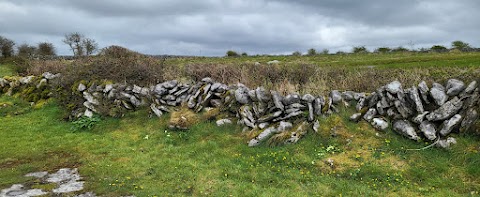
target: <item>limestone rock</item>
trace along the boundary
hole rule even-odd
[[[258,127],[261,129],[263,129],[270,125],[268,122],[266,122],[258,124]]]
[[[283,112],[281,111],[276,111],[274,112],[261,117],[257,120],[257,122],[262,123],[268,122],[278,117],[280,117]]]
[[[432,141],[436,139],[437,137],[436,132],[437,134],[436,128],[434,124],[428,121],[422,121],[420,125],[419,124],[419,129],[424,135],[428,140]]]
[[[348,101],[357,100],[356,98],[355,100],[355,96],[356,92],[352,91],[345,91],[343,92],[342,93],[342,99],[348,102]]]
[[[424,112],[424,108],[419,94],[418,89],[414,86],[410,89],[409,90],[409,95],[410,99],[414,102],[416,111],[419,113],[423,113]]]
[[[475,122],[478,118],[479,116],[476,110],[472,108],[470,110],[469,108],[465,114],[465,116],[461,123],[460,130],[462,132],[468,131],[470,128]]]
[[[278,64],[281,62],[277,60],[271,60],[273,61],[268,61],[267,64],[269,65],[273,65]]]
[[[415,129],[408,120],[396,120],[393,124],[393,129],[400,134],[410,139],[417,141],[421,138],[416,134]]]
[[[315,132],[318,132],[320,127],[320,124],[318,120],[315,120],[312,127]]]
[[[42,171],[40,172],[35,172],[26,174],[25,177],[30,177],[41,178],[45,177],[48,173],[47,171]]]
[[[100,104],[98,100],[91,95],[91,94],[87,92],[83,92],[83,97],[90,103],[94,105],[98,105]]]
[[[342,94],[337,90],[333,90],[329,93],[331,94],[329,95],[331,100],[333,104],[337,104],[341,103],[342,99]]]
[[[465,88],[464,93],[469,94],[471,94],[477,87],[477,81],[473,81]]]
[[[50,80],[58,77],[58,76],[53,74],[49,72],[44,72],[42,75],[42,77],[48,80]]]
[[[430,90],[429,89],[425,81],[422,81],[422,82],[418,84],[418,89],[420,93],[422,99],[426,104],[430,104],[430,102],[428,98],[428,94]]]
[[[451,147],[453,145],[457,143],[455,139],[456,138],[451,137],[446,138],[448,139],[439,140],[437,144],[436,143],[436,147],[447,149]]]
[[[178,85],[178,81],[176,80],[170,80],[172,81],[167,81],[163,83],[162,84],[163,87],[167,89],[172,89]]]
[[[368,122],[372,120],[377,113],[376,109],[372,108],[371,108],[364,114],[363,118],[367,121],[368,121]]]
[[[3,197],[21,197],[40,196],[47,195],[48,193],[43,191],[40,189],[30,189],[28,190],[24,189],[24,185],[20,184],[15,184],[10,187],[11,188],[2,189],[0,192],[0,196]]]
[[[402,88],[402,84],[398,81],[394,81],[390,83],[385,86],[387,92],[388,91],[390,93],[395,94],[400,93],[398,92],[403,91]]]
[[[257,87],[255,90],[256,95],[257,99],[261,102],[269,102],[271,98],[271,96],[267,90],[266,90],[262,87]]]
[[[431,121],[435,121],[444,120],[449,118],[456,114],[462,107],[463,103],[464,102],[457,97],[455,97],[449,101],[445,103],[440,107],[426,116],[427,120]]]
[[[285,110],[285,108],[282,101],[283,99],[283,98],[279,93],[275,91],[271,91],[272,98],[275,106],[276,108],[281,110],[281,111]]]
[[[136,107],[140,107],[138,106],[142,105],[142,102],[134,96],[130,97],[130,103],[131,103]]]
[[[371,125],[376,129],[380,131],[385,131],[388,127],[389,125],[387,121],[381,118],[373,118],[371,122]]]
[[[82,92],[86,90],[86,86],[84,84],[80,83],[79,84],[77,88],[78,91],[81,92]]]
[[[150,106],[150,107],[152,111],[157,117],[161,117],[163,114],[163,112],[157,108],[155,104],[152,103]]]
[[[109,93],[113,88],[113,84],[106,84],[104,89],[103,92],[105,93]]]
[[[47,79],[41,79],[40,81],[36,86],[37,90],[38,89],[47,85]]]
[[[437,105],[442,106],[448,99],[448,97],[446,93],[445,94],[445,89],[441,84],[437,83],[433,83],[432,86],[432,88],[430,90],[430,94],[434,100]]]
[[[351,115],[349,119],[352,121],[357,122],[361,119],[362,115],[362,113],[356,113],[352,115]]]
[[[201,79],[201,82],[208,83],[214,83],[214,80],[209,77],[204,77],[206,78]]]
[[[413,122],[417,124],[420,124],[424,121],[425,117],[426,116],[430,113],[426,111],[427,112],[424,112],[420,114],[419,114],[412,119]]]
[[[461,123],[462,117],[461,115],[457,114],[451,118],[447,120],[446,120],[442,123],[441,128],[439,131],[439,132],[442,136],[446,136],[447,135],[457,126]]]
[[[235,91],[235,97],[237,102],[241,104],[246,104],[250,103],[250,101],[248,93],[249,90],[245,87],[243,85],[239,84],[239,86]]]
[[[300,95],[296,94],[290,94],[286,96],[285,96],[283,100],[283,104],[286,105],[290,105],[294,103],[299,103],[300,101]]]
[[[268,127],[268,128],[261,132],[258,136],[251,140],[249,142],[248,146],[253,147],[251,146],[256,146],[270,137],[274,134],[280,132],[274,127]]]
[[[448,96],[455,96],[457,95],[465,89],[465,85],[464,82],[457,79],[449,79],[447,82],[446,88],[446,92]]]
[[[278,129],[277,127],[278,132],[282,132],[290,129],[293,127],[293,124],[289,122],[281,121],[279,124]]]
[[[217,126],[220,126],[228,124],[232,124],[232,121],[229,119],[221,119],[216,121]]]
[[[322,113],[322,108],[324,104],[325,106],[325,100],[323,96],[321,96],[316,98],[315,99],[313,103],[314,111],[314,113],[317,115],[321,115]]]
[[[90,109],[86,109],[83,115],[89,118],[92,118],[93,117],[93,113]]]
[[[27,84],[31,83],[31,81],[36,77],[32,76],[25,76],[27,77],[23,77],[19,79],[19,82],[22,84]]]
[[[247,93],[251,101],[255,102],[259,102],[258,101],[255,90],[249,90]]]

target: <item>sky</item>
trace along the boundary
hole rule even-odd
[[[312,47],[318,51],[328,49],[331,53],[339,51],[350,52],[354,46],[364,46],[371,50],[380,47],[395,47],[402,46],[409,49],[442,45],[449,47],[452,41],[461,40],[475,47],[480,47],[480,1],[476,0],[252,0],[94,0],[0,0],[0,35],[13,40],[19,45],[24,43],[35,44],[42,42],[50,42],[54,44],[59,55],[71,55],[69,47],[61,41],[67,33],[78,32],[97,41],[100,48],[115,45],[123,46],[142,53],[159,55],[222,56],[229,50],[254,54],[290,54],[295,51],[305,52]]]

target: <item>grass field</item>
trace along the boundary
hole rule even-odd
[[[13,97],[0,96],[0,190],[16,183],[28,183],[41,188],[34,179],[22,176],[30,172],[45,170],[52,172],[62,167],[78,167],[86,182],[86,190],[107,196],[131,195],[142,196],[376,196],[477,196],[480,191],[480,148],[479,137],[472,134],[454,134],[458,142],[450,151],[433,148],[420,151],[409,151],[405,149],[425,147],[427,143],[416,143],[390,131],[378,134],[367,122],[355,123],[349,122],[347,118],[352,109],[341,108],[340,113],[320,120],[320,130],[317,134],[311,130],[298,144],[276,147],[262,146],[253,148],[247,147],[248,138],[239,126],[233,125],[217,127],[214,122],[205,121],[194,126],[187,131],[175,131],[167,128],[168,115],[161,118],[149,118],[147,109],[129,113],[123,118],[104,118],[91,130],[76,131],[73,124],[62,119],[65,112],[53,99],[39,109],[34,109],[26,102]],[[302,62],[316,63],[320,66],[341,65],[348,67],[375,65],[391,69],[443,66],[454,69],[467,67],[473,70],[480,66],[480,54],[449,54],[407,54],[374,56],[370,54],[343,56],[290,57],[284,60],[279,57],[202,58],[167,60],[177,64],[202,63],[231,63],[249,61],[268,61],[274,59],[291,63]],[[0,76],[13,74],[11,67],[0,66]],[[329,158],[333,162],[333,166],[328,163]]]

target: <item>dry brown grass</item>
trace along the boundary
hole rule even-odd
[[[177,111],[173,111],[171,114],[170,119],[168,123],[169,127],[180,129],[187,129],[196,124],[200,122],[200,117],[191,110],[187,108],[182,108]]]

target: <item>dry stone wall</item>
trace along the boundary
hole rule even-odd
[[[302,95],[295,93],[284,96],[275,91],[269,91],[262,87],[251,89],[242,84],[228,85],[216,82],[210,78],[205,78],[200,81],[192,84],[182,83],[176,80],[168,81],[148,87],[142,87],[132,84],[113,84],[77,83],[72,89],[72,94],[82,98],[83,104],[72,109],[72,116],[77,117],[85,116],[92,117],[95,113],[103,115],[112,115],[117,110],[133,110],[147,106],[157,117],[180,108],[188,108],[196,112],[207,111],[213,109],[221,109],[223,118],[217,120],[217,125],[230,124],[236,119],[238,124],[244,125],[246,130],[255,131],[256,136],[248,142],[248,146],[256,146],[270,139],[274,139],[277,144],[295,143],[305,135],[310,127],[316,132],[320,126],[318,119],[337,112],[340,105],[349,106],[353,104],[358,112],[349,117],[353,121],[365,120],[370,123],[376,130],[385,131],[390,127],[395,131],[408,138],[416,141],[423,140],[434,141],[435,145],[446,148],[455,143],[455,139],[448,135],[453,132],[466,131],[478,120],[479,94],[478,86],[476,80],[468,84],[455,79],[450,79],[446,84],[434,83],[429,87],[424,80],[416,86],[404,89],[399,81],[394,81],[382,87],[371,93],[332,90],[327,96],[306,94]],[[49,82],[58,78],[59,74],[44,73],[42,77],[10,77],[0,78],[0,85],[2,92],[10,95],[28,88],[45,88]],[[172,128],[187,129],[177,125],[171,125]]]

